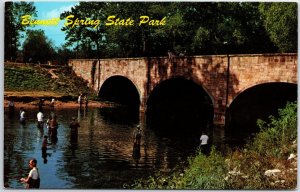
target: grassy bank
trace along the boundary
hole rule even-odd
[[[69,67],[51,66],[36,65],[14,64],[4,64],[4,88],[6,97],[13,97],[26,95],[28,97],[63,97],[63,96],[75,99],[78,97],[79,93],[87,92],[90,98],[94,98],[96,96],[94,92],[88,88],[86,82],[74,75]]]
[[[230,149],[225,156],[212,148],[211,154],[207,157],[198,151],[195,156],[190,158],[188,167],[180,171],[179,170],[170,175],[164,175],[159,173],[155,176],[151,177],[147,180],[143,180],[137,181],[133,188],[138,189],[233,189],[251,189],[255,190],[262,189],[295,189],[297,184],[297,118],[297,103],[288,103],[284,109],[280,109],[278,117],[270,117],[269,123],[259,120],[258,122],[261,131],[242,149],[231,151]]]

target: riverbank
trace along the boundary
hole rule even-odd
[[[158,173],[146,180],[138,180],[132,188],[137,189],[165,189],[169,190],[172,189],[217,190],[215,189],[224,190],[293,190],[297,189],[297,103],[288,103],[285,108],[278,110],[278,117],[272,117],[266,122],[258,119],[258,125],[261,131],[241,149],[229,149],[224,156],[213,147],[209,156],[207,156],[198,151],[195,156],[189,158],[189,165],[182,170],[176,170],[171,174]]]
[[[79,107],[79,105],[76,99],[72,97],[59,94],[52,92],[48,92],[40,91],[32,92],[28,91],[24,92],[11,91],[9,92],[4,92],[4,108],[8,107],[9,100],[15,101],[14,102],[15,108],[18,109],[21,107],[28,108],[34,108],[38,107],[39,100],[42,99],[44,100],[44,107],[51,107],[51,103],[52,97],[55,101],[54,107],[57,108],[72,108]],[[114,103],[89,100],[88,103],[88,107],[110,107],[115,105]]]
[[[79,107],[79,105],[77,102],[71,101],[69,102],[55,101],[55,108],[72,108]],[[14,102],[15,108],[17,109],[21,107],[26,108],[34,108],[38,107],[38,103],[34,101],[32,102],[28,102],[30,103],[24,102]],[[115,105],[110,103],[105,103],[97,101],[89,101],[88,106],[89,107],[99,107],[97,108],[106,107],[110,107]],[[48,106],[50,109],[50,101],[45,101],[44,106],[45,107],[47,108]],[[4,108],[8,107],[8,102],[10,101],[5,99],[4,102]],[[81,106],[85,107],[84,105]]]

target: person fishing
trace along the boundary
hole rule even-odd
[[[80,126],[78,122],[75,117],[72,117],[72,120],[69,126],[69,127],[71,131],[71,142],[77,142],[78,138],[78,129]]]
[[[37,119],[38,123],[37,126],[39,129],[43,129],[44,123],[44,113],[43,115],[42,111],[39,111],[37,114]]]
[[[25,124],[26,120],[26,111],[22,106],[20,109],[20,122],[21,124]]]
[[[140,125],[137,125],[136,131],[135,129],[133,136],[134,136],[134,143],[137,143],[139,146],[141,142],[142,135],[140,127]]]
[[[55,113],[50,121],[49,125],[51,132],[50,130],[50,135],[51,141],[55,141],[53,142],[57,141],[57,131],[58,127],[57,116],[56,117]]]
[[[207,133],[203,131],[200,137],[200,143],[201,141],[200,146],[201,153],[205,154],[203,155],[208,155],[209,153],[209,147],[208,142],[209,138],[207,134],[205,134]]]
[[[37,166],[37,160],[35,159],[31,159],[29,162],[29,166],[31,169],[29,173],[27,178],[21,178],[20,181],[24,183],[26,183],[26,189],[37,188],[41,187],[40,186],[40,177]]]

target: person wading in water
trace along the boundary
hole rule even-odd
[[[35,159],[31,159],[29,162],[29,166],[31,169],[29,173],[27,178],[21,178],[20,181],[24,183],[26,183],[26,188],[28,189],[35,188],[39,188],[40,186],[40,177],[37,166],[37,160]]]

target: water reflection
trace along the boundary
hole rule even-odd
[[[52,153],[47,153],[47,148],[48,144],[51,144],[49,143],[48,142],[48,136],[44,135],[42,145],[42,149],[41,147],[42,153],[43,163],[46,164],[47,164],[48,160],[47,159],[48,155],[50,158],[51,154]]]
[[[124,106],[120,106],[116,108],[114,108],[108,107],[99,109],[99,112],[103,119],[105,121],[110,124],[128,124],[126,125],[132,124],[130,125],[135,124],[139,122],[139,108],[137,107]]]
[[[158,135],[139,119],[139,114],[134,112],[130,113],[125,108],[83,109],[74,108],[61,110],[55,109],[55,111],[45,109],[44,113],[47,118],[54,112],[57,116],[58,127],[57,132],[57,142],[52,142],[48,136],[46,151],[41,150],[45,134],[47,134],[47,128],[38,129],[36,125],[36,117],[37,109],[28,111],[28,116],[27,123],[23,125],[19,123],[17,114],[10,118],[5,111],[4,150],[4,175],[5,181],[10,188],[23,188],[22,184],[18,182],[18,179],[25,176],[28,172],[27,163],[29,159],[33,157],[37,159],[39,171],[41,175],[41,188],[47,189],[51,188],[58,189],[66,189],[70,188],[81,189],[122,189],[124,183],[131,184],[135,179],[149,176],[155,171],[170,171],[177,165],[179,161],[187,157],[193,153],[193,147],[188,145],[184,139],[176,138],[176,140]],[[71,117],[77,117],[80,125],[78,129],[78,140],[71,140],[71,132],[70,127]],[[139,145],[134,145],[133,140],[133,132],[138,124],[141,124],[143,136]]]
[[[134,142],[132,152],[133,150],[132,155],[132,156],[135,161],[137,167],[139,162],[139,161],[141,157],[140,144],[141,143]]]

